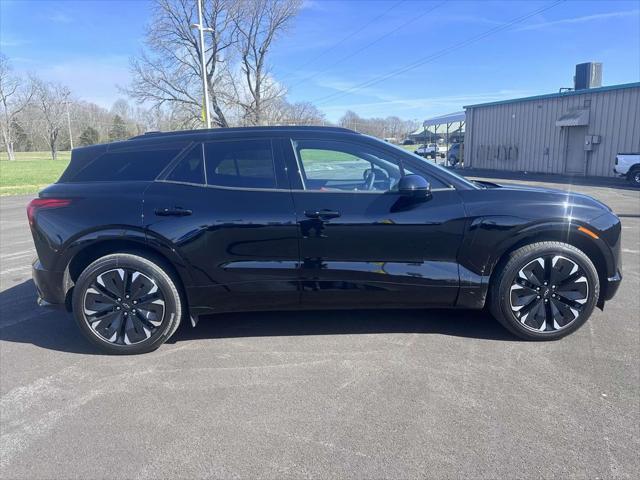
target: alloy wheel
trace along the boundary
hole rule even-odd
[[[165,298],[156,281],[143,273],[133,269],[125,268],[117,268],[98,274],[94,280],[86,290],[83,303],[85,318],[92,332],[102,340],[117,345],[131,345],[143,342],[152,336],[162,324],[165,314]]]
[[[589,282],[585,271],[574,261],[564,256],[558,255],[546,255],[534,259],[520,269],[510,288],[510,304],[513,314],[522,324],[525,328],[537,332],[554,332],[566,328],[578,319],[588,299],[589,291]]]

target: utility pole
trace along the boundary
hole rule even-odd
[[[196,0],[198,7],[198,24],[191,24],[192,28],[196,28],[199,30],[200,48],[200,55],[203,91],[203,109],[205,118],[206,128],[211,128],[211,123],[209,107],[209,97],[205,55],[205,48],[204,31],[213,31],[213,29],[204,27],[202,12],[203,9],[202,4],[202,0]]]
[[[73,150],[74,148],[72,135],[70,118],[69,107],[69,103],[67,100],[66,105],[66,110],[67,122],[70,145],[70,150]]]

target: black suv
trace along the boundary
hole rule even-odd
[[[587,196],[559,191],[471,182],[393,145],[341,128],[299,127],[263,127],[152,133],[121,142],[75,149],[69,166],[58,182],[44,189],[28,206],[28,216],[38,255],[32,269],[41,304],[61,304],[73,311],[76,321],[89,340],[110,353],[138,353],[153,350],[169,338],[183,319],[196,324],[200,316],[219,312],[282,309],[388,308],[433,306],[481,309],[487,304],[495,317],[514,334],[527,339],[555,339],[573,332],[585,322],[596,305],[600,307],[616,293],[620,280],[620,222],[608,207]]]

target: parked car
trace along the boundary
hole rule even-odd
[[[640,187],[640,153],[621,153],[616,155],[614,171],[618,176],[625,177],[633,186]]]
[[[595,306],[601,307],[616,294],[620,281],[620,221],[608,207],[590,197],[568,192],[470,181],[391,144],[341,128],[305,127],[254,127],[146,134],[129,140],[74,149],[69,165],[58,181],[43,190],[26,209],[38,257],[33,262],[33,276],[41,305],[59,305],[71,310],[80,329],[91,342],[109,354],[151,352],[173,335],[182,320],[196,324],[202,316],[231,311],[310,309],[445,307],[480,309],[487,305],[497,320],[518,337],[535,340],[558,339],[576,330],[589,318]]]
[[[414,151],[414,153],[425,158],[428,157],[435,159],[437,155],[438,156],[445,159],[446,149],[443,147],[441,147],[434,143],[426,144],[419,147]]]
[[[461,143],[453,143],[449,148],[447,154],[449,165],[454,166],[461,160]]]
[[[402,145],[406,145],[404,146],[410,145],[414,145],[415,143],[415,141],[411,139],[407,138],[408,139],[403,140]]]

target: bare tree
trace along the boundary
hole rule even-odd
[[[409,121],[403,120],[398,117],[392,116],[385,118],[366,118],[360,117],[357,113],[348,110],[339,121],[339,125],[363,133],[381,138],[394,138],[399,142],[405,138],[418,127],[419,123],[415,121]]]
[[[154,15],[146,33],[146,50],[130,62],[134,82],[124,91],[141,103],[147,103],[156,109],[168,106],[171,111],[175,105],[180,105],[180,110],[188,109],[192,118],[200,118],[202,105],[200,47],[198,35],[191,25],[197,23],[196,2],[192,0],[153,0]],[[206,0],[204,4],[204,26],[212,31],[206,32],[206,73],[214,124],[221,126],[229,126],[224,109],[233,100],[229,97],[230,67],[232,47],[236,41],[235,22],[231,19],[235,0]]]
[[[319,109],[309,102],[304,102],[288,103],[285,99],[281,98],[273,101],[265,113],[264,118],[264,122],[270,125],[325,125],[325,120],[324,115]]]
[[[68,88],[60,84],[52,83],[47,83],[39,80],[35,80],[35,93],[36,103],[41,113],[42,127],[42,132],[47,142],[53,160],[57,159],[58,143],[60,134],[65,125],[67,104],[70,100],[70,92]]]
[[[263,123],[265,106],[285,94],[285,90],[269,76],[269,69],[266,60],[273,42],[281,32],[287,28],[300,9],[301,0],[239,0],[236,11],[235,20],[239,36],[239,47],[241,59],[241,66],[248,92],[248,101],[242,103],[246,118],[254,125],[259,125]]]
[[[6,56],[0,54],[0,102],[2,110],[0,121],[0,128],[2,135],[2,139],[6,149],[9,160],[15,160],[14,147],[15,140],[14,135],[15,125],[19,124],[17,120],[19,116],[29,105],[33,96],[34,89],[31,81],[23,79],[13,74]]]

